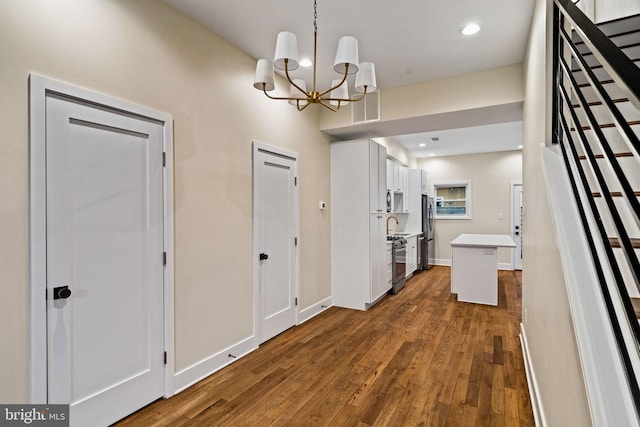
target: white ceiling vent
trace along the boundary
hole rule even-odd
[[[352,124],[354,124],[380,120],[380,90],[367,94],[364,100],[357,102],[352,102]]]

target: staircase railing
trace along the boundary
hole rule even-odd
[[[634,401],[636,412],[640,415],[640,327],[632,301],[632,295],[640,296],[640,264],[637,251],[640,234],[640,188],[634,188],[640,181],[640,101],[640,67],[621,48],[588,18],[569,0],[554,0],[554,79],[552,120],[553,142],[560,146],[569,175],[611,325],[626,372],[628,386]]]

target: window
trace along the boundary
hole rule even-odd
[[[434,183],[434,191],[436,203],[436,219],[471,219],[471,181],[457,182]]]

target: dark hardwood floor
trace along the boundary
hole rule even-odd
[[[495,307],[458,302],[450,292],[450,268],[437,266],[408,279],[406,288],[397,295],[389,295],[366,313],[333,307],[308,322],[293,328],[265,343],[257,350],[172,398],[158,401],[121,421],[117,426],[369,426],[534,426],[518,333],[521,309],[521,272],[499,271],[499,306]]]

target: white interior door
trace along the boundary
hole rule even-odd
[[[258,333],[259,343],[264,342],[296,324],[297,262],[297,232],[298,226],[297,167],[295,154],[278,152],[254,146],[254,202],[255,246],[254,251],[257,258],[258,300]]]
[[[523,209],[522,202],[523,199],[522,194],[522,184],[512,184],[512,209],[513,217],[512,221],[513,227],[513,237],[516,247],[514,250],[514,268],[517,270],[522,270],[522,244],[523,232],[522,209]]]
[[[47,96],[46,107],[47,293],[48,403],[69,403],[71,426],[108,425],[164,395],[163,294],[163,213],[162,124],[129,116],[62,98]],[[60,289],[68,286],[70,294]]]

